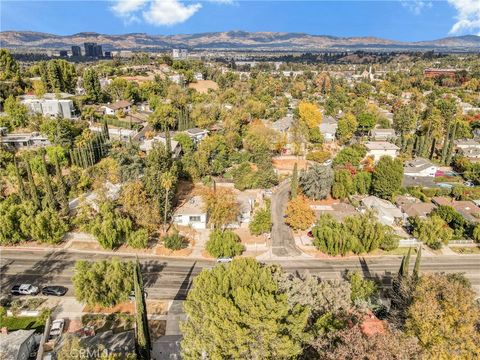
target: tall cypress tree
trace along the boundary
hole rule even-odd
[[[417,279],[419,278],[421,259],[421,250],[422,250],[421,246],[420,246],[417,253],[415,262],[413,271],[413,275],[415,279]]]
[[[143,284],[140,265],[137,257],[137,259],[134,274],[135,302],[136,312],[136,345],[138,358],[144,360],[149,360],[151,347],[149,330],[148,325],[148,320],[146,310],[146,306],[143,288]]]
[[[23,180],[20,174],[19,167],[16,157],[14,155],[14,159],[15,173],[17,179],[18,185],[19,194],[22,201],[26,201],[28,198],[26,193],[25,188],[23,181]]]
[[[38,193],[38,191],[34,181],[32,172],[30,164],[28,160],[26,162],[26,166],[29,185],[30,195],[32,202],[36,209],[41,209],[41,205],[40,200]]]
[[[66,186],[65,182],[64,182],[59,161],[57,155],[55,154],[54,158],[57,183],[58,190],[57,193],[58,198],[58,202],[60,205],[62,211],[62,215],[67,215],[69,210],[69,205]]]
[[[41,154],[42,162],[42,166],[41,170],[44,184],[47,203],[50,208],[55,210],[57,207],[57,203],[54,194],[53,189],[51,184],[51,180],[48,173],[47,169],[47,165],[45,157],[45,151],[43,148]]]
[[[166,127],[165,134],[166,149],[170,155],[172,151],[171,139],[170,134],[168,127]]]
[[[297,163],[295,163],[292,175],[291,183],[290,198],[292,199],[296,197],[297,196],[298,182],[298,174]]]
[[[103,120],[102,133],[106,139],[110,139],[109,134],[108,126],[107,121],[106,119]]]

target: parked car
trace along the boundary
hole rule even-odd
[[[333,164],[333,160],[331,159],[329,159],[324,162],[323,163],[324,166],[331,166]]]
[[[467,180],[469,181],[465,181],[464,184],[465,186],[469,187],[473,187],[476,185],[472,182],[474,181]]]
[[[53,321],[50,329],[49,340],[54,340],[58,338],[62,335],[65,323],[65,320],[63,319],[58,319]]]
[[[14,285],[11,290],[11,294],[14,295],[35,295],[39,293],[39,288],[30,284],[21,284],[19,285]]]
[[[69,289],[63,286],[49,285],[51,286],[47,286],[43,287],[42,292],[43,295],[62,296],[66,294],[68,290]]]
[[[228,263],[232,262],[233,259],[231,258],[219,258],[215,261],[218,263]]]

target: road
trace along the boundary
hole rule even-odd
[[[272,214],[272,229],[271,233],[272,243],[272,253],[276,256],[282,257],[291,256],[296,256],[300,255],[300,251],[296,248],[292,230],[289,226],[285,224],[284,217],[286,205],[289,199],[290,182],[288,181],[281,184],[272,196],[271,204]]]
[[[53,284],[66,286],[70,289],[67,295],[73,296],[71,280],[73,273],[75,261],[80,259],[95,260],[110,258],[110,256],[95,254],[82,254],[62,251],[50,252],[8,250],[0,252],[1,294],[7,294],[14,283],[28,282],[37,285]],[[192,283],[193,278],[203,269],[215,266],[214,262],[205,260],[197,261],[189,259],[160,259],[149,257],[139,258],[142,268],[149,298],[160,299],[184,299]],[[363,258],[359,257],[339,260],[321,260],[315,259],[280,261],[272,262],[282,266],[287,272],[298,272],[302,273],[307,270],[311,273],[319,276],[324,279],[340,279],[345,269],[361,271],[366,278],[375,279],[378,283],[389,286],[392,275],[396,276],[402,257],[379,257]],[[464,272],[480,295],[480,255],[468,256],[439,256],[422,258],[421,272]],[[122,258],[134,259],[135,258],[122,256]]]

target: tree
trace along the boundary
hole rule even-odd
[[[28,179],[30,195],[30,198],[33,204],[36,209],[40,209],[41,207],[40,199],[36,185],[34,181],[30,163],[28,159],[25,162],[26,166]]]
[[[109,202],[105,202],[100,205],[98,214],[95,217],[90,225],[89,224],[90,231],[96,238],[101,246],[105,249],[114,249],[126,241],[132,229],[132,223],[130,219],[123,216],[113,203]]]
[[[351,145],[353,146],[348,146],[341,149],[337,154],[333,161],[333,165],[345,165],[349,164],[357,167],[360,163],[360,161],[364,158],[366,154],[366,150],[364,146],[360,145]]]
[[[332,188],[332,197],[336,199],[345,199],[354,194],[356,191],[352,176],[349,171],[344,169],[340,169],[335,171],[334,176],[334,180]]]
[[[43,210],[36,213],[33,219],[30,219],[31,222],[29,226],[30,233],[29,234],[32,239],[40,242],[44,242],[50,244],[56,244],[61,242],[68,228],[67,224],[61,219],[56,211],[50,208],[47,208]]]
[[[268,201],[263,208],[257,209],[254,215],[252,220],[249,224],[249,229],[251,234],[258,235],[264,234],[270,232],[272,224],[271,215],[270,203]]]
[[[402,105],[398,110],[394,112],[393,121],[393,127],[397,133],[400,133],[402,145],[403,150],[406,144],[405,142],[407,134],[408,136],[416,128],[418,118],[416,113],[413,108],[409,105]]]
[[[101,88],[99,80],[98,75],[95,69],[91,67],[87,67],[83,73],[83,86],[86,95],[88,99],[94,103],[98,102],[100,100],[101,92]]]
[[[204,209],[208,214],[209,223],[213,225],[215,229],[220,229],[237,220],[237,218],[239,211],[239,206],[234,194],[230,189],[222,188],[216,189],[207,189],[202,193],[202,197],[204,204]]]
[[[318,105],[304,101],[301,101],[298,107],[298,111],[300,120],[308,129],[312,129],[317,127],[321,124],[322,120],[322,114]]]
[[[147,229],[139,229],[129,233],[127,240],[129,246],[136,249],[143,249],[147,247],[149,238],[149,233]]]
[[[41,156],[42,161],[41,170],[43,182],[45,188],[45,192],[47,204],[50,208],[50,209],[55,210],[57,209],[57,202],[54,195],[53,190],[51,183],[51,182],[47,169],[47,164],[45,158],[45,149],[42,149]]]
[[[240,237],[232,231],[226,230],[227,231],[214,230],[210,235],[209,239],[206,244],[206,249],[210,255],[216,258],[232,258],[241,254],[244,250],[244,246],[240,242]]]
[[[295,162],[294,167],[292,174],[291,184],[290,197],[291,199],[296,197],[299,183],[298,185],[298,175],[297,162],[296,164]]]
[[[351,251],[355,251],[359,248],[358,239],[350,233],[348,231],[345,226],[344,226],[333,218],[330,214],[322,214],[315,225],[312,230],[313,240],[313,244],[321,251],[333,256],[340,255],[344,256]]]
[[[143,282],[140,265],[138,257],[133,271],[134,279],[135,305],[135,313],[136,327],[135,325],[136,334],[135,338],[138,358],[142,360],[146,360],[150,359],[150,350],[151,350],[149,329],[147,311],[143,286]]]
[[[177,121],[179,115],[178,111],[175,107],[170,104],[162,104],[164,103],[158,105],[153,113],[149,117],[148,121],[152,127],[158,130],[165,130],[174,127]]]
[[[454,232],[454,236],[461,239],[468,230],[469,225],[460,213],[455,210],[452,206],[440,205],[431,212],[431,215],[436,215],[443,219]]]
[[[299,183],[303,193],[308,197],[316,200],[321,199],[327,197],[330,193],[331,188],[333,180],[333,172],[331,168],[327,166],[323,166],[318,164],[314,164],[306,171],[302,172],[300,176]]]
[[[261,265],[253,259],[240,258],[227,265],[218,266],[210,270],[203,270],[195,279],[184,306],[188,318],[181,326],[183,337],[181,345],[183,358],[187,360],[204,358],[215,359],[285,359],[297,356],[302,352],[303,331],[310,311],[300,306],[291,307],[288,303],[286,294],[280,291],[279,286],[273,275],[275,270],[271,267]]]
[[[308,199],[303,196],[299,195],[288,202],[287,207],[285,213],[286,217],[285,222],[295,230],[304,230],[310,227],[314,223],[315,219],[315,214],[309,205]]]
[[[355,132],[358,127],[358,123],[354,115],[350,113],[348,113],[338,120],[338,125],[336,133],[337,138],[341,144],[344,144],[351,140]]]
[[[72,279],[77,300],[91,306],[95,306],[99,305],[105,307],[114,306],[120,303],[128,300],[128,297],[134,288],[133,276],[134,266],[133,262],[123,262],[113,257],[111,260],[103,260],[95,262],[80,260],[76,262],[74,274]]]
[[[453,230],[449,228],[447,223],[443,219],[436,215],[433,215],[424,220],[420,219],[413,219],[413,235],[421,241],[432,248],[437,249],[441,248],[443,244],[447,244],[452,239],[453,235]]]
[[[361,132],[366,133],[367,133],[372,129],[373,129],[376,124],[376,119],[375,115],[369,112],[362,112],[357,116],[358,124],[358,128]]]
[[[351,301],[355,303],[357,301],[362,301],[369,302],[376,294],[378,290],[376,285],[373,280],[363,279],[362,275],[357,271],[347,273],[347,279],[351,286]]]
[[[406,332],[417,337],[421,346],[425,349],[428,358],[461,359],[472,359],[480,357],[480,339],[477,326],[480,320],[480,311],[475,301],[475,293],[466,279],[460,275],[455,274],[449,275],[429,274],[423,276],[416,287],[413,296],[413,302],[408,311],[408,318],[406,324]]]
[[[28,122],[28,111],[27,107],[19,102],[11,95],[5,100],[3,106],[6,114],[9,120],[5,123],[8,124],[10,129],[14,129],[20,127],[25,127]]]
[[[55,171],[57,183],[57,196],[61,209],[62,215],[68,215],[69,209],[69,204],[67,192],[67,188],[62,174],[59,160],[57,155],[55,152],[54,159],[55,167]]]
[[[370,192],[372,180],[372,175],[370,172],[364,171],[360,171],[354,176],[353,180],[356,192],[362,195],[369,194]]]
[[[401,161],[397,159],[393,159],[388,156],[382,156],[375,167],[372,178],[372,190],[375,195],[385,199],[391,199],[394,194],[399,191],[402,185],[403,175],[403,166]]]
[[[178,232],[174,232],[173,234],[164,236],[162,239],[164,246],[169,249],[174,251],[183,249],[187,247],[188,243],[187,239]]]
[[[165,200],[164,221],[164,226],[166,226],[167,222],[167,215],[169,211],[169,193],[175,184],[177,179],[176,178],[172,172],[168,171],[161,175],[160,181],[161,185],[165,190]]]
[[[16,158],[14,155],[13,159],[14,161],[14,165],[15,175],[17,180],[18,186],[18,192],[20,197],[22,201],[26,201],[27,199],[27,195],[25,190],[25,186],[19,170],[19,166]]]

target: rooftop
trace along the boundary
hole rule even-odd
[[[194,196],[186,201],[175,211],[175,215],[202,215],[206,213],[204,209],[204,203],[202,197],[197,195],[198,196]]]
[[[367,150],[399,150],[400,148],[396,145],[392,143],[384,141],[370,141],[364,144],[366,145]]]

